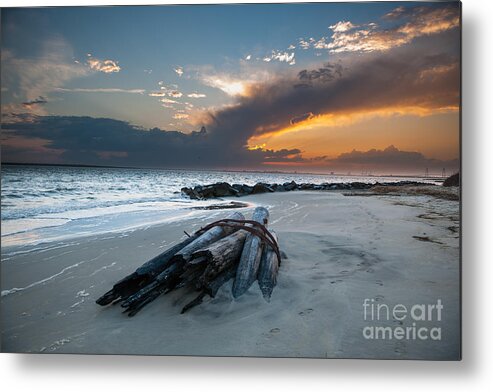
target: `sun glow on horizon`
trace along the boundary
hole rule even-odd
[[[459,107],[450,106],[437,109],[431,109],[419,107],[398,107],[363,111],[354,113],[328,114],[315,116],[281,129],[254,135],[248,141],[247,149],[251,150],[282,149],[301,148],[303,158],[315,158],[323,155],[329,158],[335,158],[340,154],[356,148],[365,150],[373,148],[384,148],[393,143],[403,146],[403,148],[424,151],[429,157],[450,159],[458,157],[458,139],[444,136],[450,132],[457,132],[455,128],[449,126],[447,118],[451,119],[458,116]],[[408,124],[409,129],[416,129],[416,131],[399,132],[403,124]],[[433,133],[427,132],[431,124],[438,127]],[[380,128],[378,132],[373,130],[376,126]],[[395,130],[391,125],[395,123]]]

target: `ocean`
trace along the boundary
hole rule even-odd
[[[197,201],[191,200],[181,194],[180,189],[186,186],[203,185],[221,181],[253,185],[258,182],[275,183],[282,183],[294,180],[299,183],[348,182],[391,182],[405,180],[424,180],[419,178],[363,176],[344,176],[315,174],[211,171],[83,167],[19,165],[3,165],[1,169],[1,234],[2,250],[7,247],[29,245],[88,235],[123,231],[177,219],[191,212],[190,207],[217,204],[218,200]]]

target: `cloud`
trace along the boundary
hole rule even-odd
[[[337,33],[344,32],[351,30],[357,27],[350,22],[348,21],[341,21],[333,25],[329,26],[330,29]]]
[[[201,93],[197,93],[195,92],[193,93],[188,94],[186,95],[190,98],[205,98],[206,96],[206,94]]]
[[[173,104],[174,105],[179,104],[184,104],[176,100],[177,98],[181,98],[184,94],[178,90],[178,86],[174,84],[170,85],[164,85],[164,82],[160,81],[157,83],[160,87],[161,91],[157,91],[151,92],[148,95],[152,97],[160,97],[159,101],[161,102],[161,106],[165,108],[174,108]]]
[[[324,66],[314,70],[303,70],[298,73],[298,78],[302,83],[297,85],[297,88],[301,86],[306,87],[314,81],[327,82],[334,80],[335,78],[342,77],[343,68],[340,63],[329,63],[324,64]]]
[[[71,116],[33,116],[21,115],[16,122],[7,122],[2,125],[2,160],[12,162],[52,162],[70,164],[95,164],[129,166],[186,168],[208,167],[227,168],[261,167],[263,161],[281,161],[300,153],[298,149],[248,151],[244,146],[236,150],[225,141],[210,138],[204,127],[198,132],[185,133],[173,131],[166,131],[158,128],[146,129],[113,119]],[[183,113],[177,113],[176,117],[180,119],[185,118]]]
[[[424,173],[426,168],[437,170],[444,168],[450,172],[459,169],[459,159],[447,160],[448,161],[427,158],[422,153],[414,151],[404,151],[400,150],[393,145],[391,145],[382,150],[376,149],[372,149],[365,151],[352,150],[351,152],[342,153],[336,159],[326,159],[327,163],[339,167],[380,171],[387,170],[407,171],[411,170]]]
[[[293,126],[291,120],[312,112],[314,118],[322,116],[346,116],[361,113],[415,113],[428,114],[458,109],[459,103],[460,74],[458,57],[436,52],[436,48],[432,46],[429,50],[404,48],[374,55],[367,55],[334,63],[327,63],[322,67],[311,70],[302,70],[296,77],[288,76],[280,76],[268,82],[249,85],[248,94],[237,97],[235,103],[227,108],[210,111],[206,121],[212,137],[227,139],[232,143],[244,145],[254,136],[284,132]],[[294,124],[299,130],[303,122]],[[428,73],[434,77],[422,77]]]
[[[321,50],[322,49],[330,49],[331,47],[331,43],[329,42],[327,42],[327,37],[322,37],[317,41],[313,43],[313,48]]]
[[[234,97],[248,95],[249,86],[258,83],[265,83],[272,79],[274,74],[265,67],[260,68],[244,62],[240,64],[240,68],[231,73],[218,71],[214,68],[210,66],[198,67],[195,68],[195,78],[205,85],[211,87],[221,90],[226,94]]]
[[[29,108],[35,105],[42,105],[48,103],[47,99],[42,96],[39,96],[39,97],[33,100],[24,102],[21,104],[25,106],[25,107],[29,107]]]
[[[175,98],[179,98],[183,96],[183,93],[179,92],[181,91],[176,90],[172,90],[167,93],[168,95],[169,96]]]
[[[215,88],[219,89],[228,95],[233,96],[244,95],[246,92],[246,88],[248,83],[242,80],[236,79],[233,76],[225,75],[206,75],[202,76],[202,82],[207,85]]]
[[[246,60],[248,61],[249,59],[250,61],[252,56],[250,54],[246,56],[245,59]]]
[[[101,60],[92,56],[91,54],[88,54],[87,63],[90,69],[100,72],[107,73],[116,73],[120,72],[121,68],[116,61],[107,59],[105,60]]]
[[[311,43],[310,42],[305,40],[301,38],[299,40],[299,47],[304,50],[306,50],[310,49],[311,45]]]
[[[269,57],[273,60],[276,60],[280,62],[285,62],[291,65],[295,65],[295,53],[293,52],[290,53],[286,52],[277,51],[273,51],[271,57]]]
[[[268,163],[274,162],[279,163],[283,162],[296,161],[301,162],[304,160],[301,156],[301,150],[297,149],[283,149],[279,150],[265,149],[261,149],[264,156],[263,162]]]
[[[382,163],[401,164],[406,164],[425,161],[426,159],[420,152],[413,152],[401,151],[394,146],[391,145],[383,150],[373,149],[364,152],[355,150],[345,153],[340,154],[335,161],[347,163],[368,164],[378,164]]]
[[[371,23],[359,26],[354,25],[350,22],[340,22],[329,27],[333,32],[331,41],[327,42],[323,39],[317,42],[319,48],[329,49],[331,53],[350,52],[363,52],[384,51],[407,44],[419,37],[441,33],[458,27],[460,22],[460,12],[457,5],[449,5],[440,7],[428,6],[406,7],[398,7],[383,18],[400,22],[397,26],[381,30],[377,24]]]
[[[146,90],[144,89],[132,89],[110,88],[57,88],[53,91],[62,92],[70,92],[93,93],[118,93],[139,94],[144,94]],[[152,96],[153,92],[148,95]]]
[[[176,119],[186,119],[190,116],[188,114],[184,113],[177,113],[173,115],[173,118]]]
[[[178,103],[178,101],[167,98],[164,98],[160,99],[160,102],[170,104],[174,104]]]
[[[25,105],[21,103],[35,100],[39,97],[49,97],[50,92],[62,87],[66,82],[86,76],[90,73],[89,69],[81,64],[74,63],[72,49],[63,39],[57,38],[43,42],[40,46],[39,55],[23,58],[17,56],[8,49],[2,49],[1,63],[2,73],[2,86],[15,94],[13,100],[2,102],[2,114],[12,111],[20,113],[28,111],[38,114],[45,113],[44,105]]]
[[[75,88],[69,89],[63,87],[68,83],[79,78],[86,77],[98,71],[107,73],[120,71],[120,67],[113,60],[106,60],[102,61],[90,56],[85,64],[75,60],[72,48],[63,38],[56,37],[44,41],[39,44],[38,50],[34,51],[29,57],[20,57],[8,49],[2,49],[1,63],[2,73],[2,86],[12,92],[12,96],[2,101],[2,116],[29,112],[33,114],[42,115],[47,113],[45,105],[50,99],[50,94],[54,92],[115,92],[144,93],[141,89],[126,90],[120,89],[79,89]],[[35,102],[39,97],[43,97],[44,102]]]
[[[270,54],[263,57],[262,61],[267,62],[276,61],[289,63],[287,64],[291,65],[295,65],[296,62],[295,57],[295,53],[293,52],[289,52],[277,50],[272,50]],[[290,45],[290,48],[294,49],[294,45]]]
[[[314,117],[313,113],[309,112],[310,113],[307,113],[294,117],[290,120],[290,124],[293,125],[300,122],[308,120]]]
[[[184,72],[183,67],[179,66],[178,66],[173,69],[176,74],[180,77],[182,76]]]

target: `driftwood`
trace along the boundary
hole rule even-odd
[[[145,301],[145,304],[149,303],[148,299],[150,298],[154,299],[168,289],[172,287],[173,283],[176,285],[177,281],[177,277],[182,267],[182,263],[175,263],[157,276],[151,283],[143,288],[123,302],[121,306],[127,309],[128,313],[133,313],[132,310],[141,309],[139,305]]]
[[[205,258],[207,264],[202,279],[205,282],[213,280],[216,277],[223,271],[237,263],[243,249],[243,247],[247,233],[243,230],[239,230],[204,249],[197,251],[192,257],[201,259]]]
[[[195,234],[145,263],[133,273],[116,283],[111,290],[99,298],[96,303],[102,306],[115,302],[125,301],[128,298],[134,295],[149,284],[162,272],[177,261],[175,257],[183,259],[196,249],[198,249],[205,244],[209,244],[230,233],[232,229],[227,227],[214,227],[201,234]],[[232,219],[244,220],[244,216],[240,212],[235,212],[229,217]]]
[[[217,226],[209,229],[174,255],[170,260],[168,268],[155,277],[153,281],[135,293],[122,303],[122,307],[124,307],[129,316],[133,316],[145,306],[154,300],[159,296],[173,289],[180,284],[183,268],[187,260],[189,260],[195,251],[216,242],[221,238],[238,229],[225,226]],[[230,219],[241,220],[245,219],[242,213],[236,212],[231,215]]]
[[[275,284],[280,260],[280,252],[277,242],[277,237],[266,229],[269,217],[268,211],[261,206],[254,210],[252,220],[246,220],[241,213],[236,212],[229,217],[212,223],[202,228],[186,239],[139,267],[136,271],[115,284],[112,289],[96,301],[100,306],[119,302],[129,316],[133,316],[161,295],[180,288],[198,291],[198,295],[182,308],[182,313],[200,304],[206,296],[214,298],[221,287],[233,278],[233,295],[236,299],[245,292],[258,277],[259,287],[268,302]]]
[[[185,273],[181,276],[189,280],[199,276],[196,287],[202,290],[200,294],[183,308],[181,314],[195,306],[199,305],[207,293],[211,297],[215,297],[216,293],[223,284],[234,277],[237,264],[242,251],[245,238],[247,234],[244,230],[239,230],[234,233],[216,242],[211,245],[192,254],[190,262],[185,265]]]
[[[112,289],[99,298],[96,303],[102,306],[107,305],[115,301],[120,301],[125,299],[134,294],[149,283],[161,272],[166,269],[173,256],[179,251],[197,239],[198,235],[195,235],[188,238],[145,263],[134,272],[121,280],[114,285]]]
[[[257,274],[263,247],[263,242],[259,237],[249,233],[246,237],[245,242],[238,266],[232,292],[234,297],[237,298],[247,291],[257,277]],[[252,220],[267,226],[269,217],[269,213],[268,210],[262,207],[257,207],[253,213]]]
[[[200,294],[193,300],[186,305],[184,307],[181,312],[182,314],[195,306],[201,304],[206,294],[213,298],[215,297],[217,293],[221,286],[234,277],[236,273],[236,266],[234,265],[229,268],[218,275],[212,280],[204,283],[203,288]]]
[[[280,261],[275,251],[270,247],[268,246],[264,248],[261,259],[258,274],[258,284],[264,298],[269,302],[274,287],[277,283],[277,275],[279,268]],[[277,242],[277,236],[275,232],[271,230],[271,233]]]
[[[173,258],[180,259],[184,261],[188,261],[193,253],[213,243],[237,230],[235,228],[228,226],[217,226],[211,228],[201,235],[195,240],[176,253]],[[236,212],[231,215],[229,219],[241,220],[245,219],[243,215],[239,212]]]

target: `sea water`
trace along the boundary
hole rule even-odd
[[[188,213],[193,206],[202,206],[219,202],[216,200],[194,201],[181,194],[180,188],[219,182],[239,183],[253,185],[258,182],[279,183],[294,181],[298,183],[347,182],[359,181],[372,183],[377,182],[389,182],[415,179],[394,177],[358,176],[344,176],[317,174],[285,173],[174,170],[90,167],[17,165],[3,165],[1,169],[1,231],[2,249],[9,246],[32,244],[57,240],[64,238],[121,231],[176,219]]]

